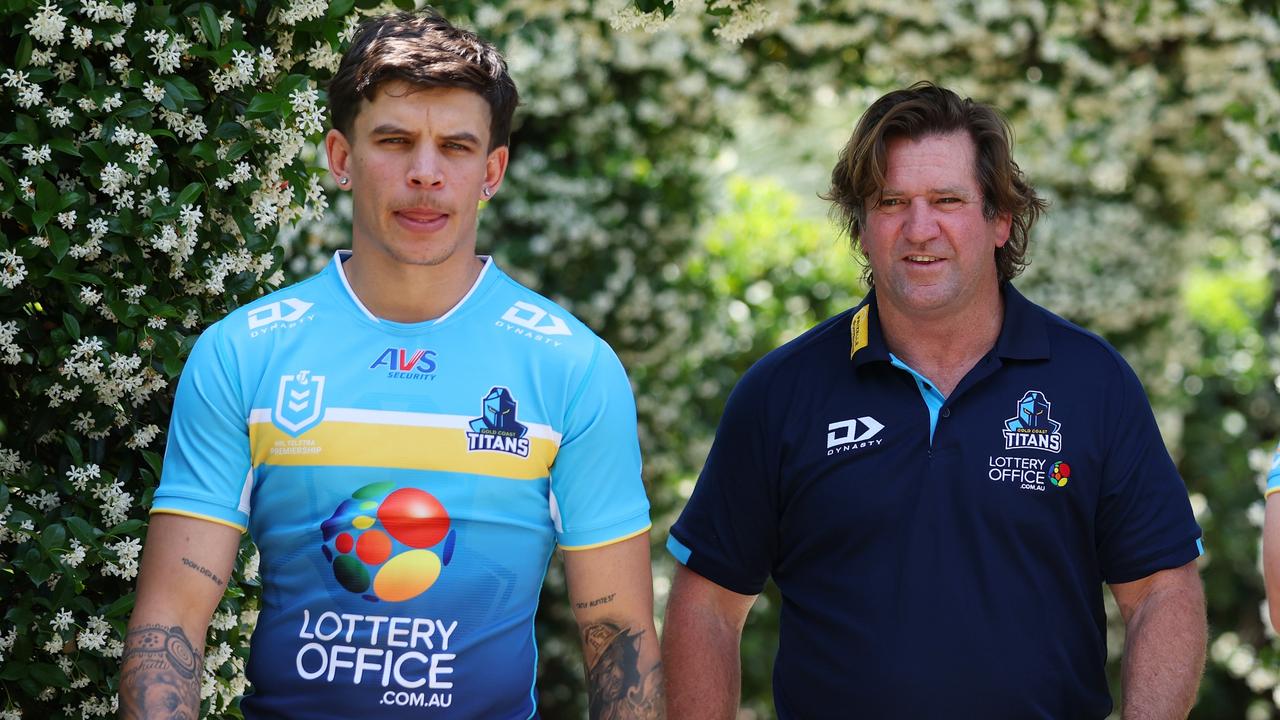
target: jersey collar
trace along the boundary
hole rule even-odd
[[[1051,356],[1045,316],[1010,283],[1000,284],[1004,307],[1003,322],[992,353],[1001,358],[1024,360],[1047,359]],[[874,361],[891,362],[890,356],[879,320],[874,287],[853,311],[849,322],[850,342],[850,359],[855,367]]]
[[[351,250],[341,249],[336,251],[329,266],[336,275],[346,295],[361,314],[374,323],[384,324],[393,322],[378,317],[365,306],[350,286],[343,264],[353,255]],[[439,317],[421,324],[439,324],[455,314],[476,292],[491,273],[494,263],[491,256],[479,256],[483,263],[483,267],[470,288],[455,305]]]

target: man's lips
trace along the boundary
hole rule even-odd
[[[424,208],[405,208],[394,212],[395,217],[400,224],[412,230],[429,232],[437,230],[445,225],[449,218],[448,214],[440,211]]]
[[[910,255],[905,258],[908,262],[916,264],[930,264],[941,261],[944,259],[935,256],[927,255]]]

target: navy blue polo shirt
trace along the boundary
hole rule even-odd
[[[857,307],[823,323],[754,364],[732,392],[704,470],[668,541],[668,548],[687,568],[736,593],[757,594],[771,575],[781,591],[780,638],[774,673],[774,696],[779,718],[1105,718],[1113,708],[1105,675],[1106,637],[1102,584],[1130,582],[1198,558],[1201,538],[1182,482],[1166,450],[1144,391],[1130,367],[1108,343],[1029,302],[1009,284],[1002,286],[1006,314],[997,342],[945,399],[922,377],[890,355],[879,324],[874,291]]]

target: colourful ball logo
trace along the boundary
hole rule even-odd
[[[402,602],[421,595],[436,582],[444,566],[450,563],[455,548],[456,534],[450,527],[450,517],[443,505],[431,493],[415,488],[394,489],[392,481],[365,485],[343,502],[321,526],[323,540],[322,551],[332,567],[335,579],[345,589],[370,601]]]
[[[1070,466],[1065,461],[1060,461],[1054,463],[1051,474],[1051,482],[1058,487],[1064,487],[1067,483],[1070,477],[1071,471]]]

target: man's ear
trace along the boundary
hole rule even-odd
[[[351,146],[345,135],[337,129],[331,129],[325,136],[325,147],[329,171],[338,187],[343,190],[350,189],[350,182]]]
[[[490,151],[486,159],[485,184],[490,190],[491,195],[496,193],[503,181],[509,160],[509,147],[504,145]]]

